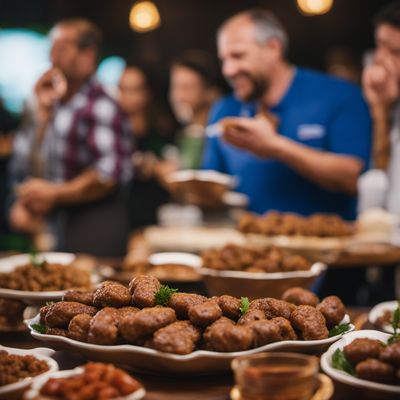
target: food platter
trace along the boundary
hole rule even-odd
[[[42,304],[48,301],[53,301],[60,300],[64,294],[66,290],[48,291],[33,291],[19,290],[4,288],[0,288],[0,297],[22,301],[27,304],[35,305]],[[30,263],[30,254],[21,254],[0,259],[0,273],[9,273],[21,266]],[[45,253],[38,253],[39,258],[45,260],[49,263],[54,263],[69,266],[76,258],[75,254],[70,253],[47,252]],[[94,284],[98,283],[98,276],[91,272],[91,283]]]
[[[0,345],[0,351],[5,351],[10,354],[22,356],[29,355],[33,356],[38,359],[46,362],[49,368],[49,370],[41,374],[34,377],[24,379],[8,385],[0,386],[0,399],[8,400],[21,393],[29,387],[33,383],[42,377],[46,379],[51,373],[58,370],[58,363],[50,357],[54,354],[54,350],[46,348],[38,348],[29,350],[25,349],[19,349],[15,348],[7,347]]]
[[[304,353],[317,353],[323,351],[330,345],[339,339],[343,334],[320,340],[306,341],[302,340],[284,341],[272,343],[246,351],[236,352],[221,352],[198,350],[186,355],[180,355],[162,352],[152,349],[128,344],[107,346],[91,344],[70,339],[66,337],[38,333],[31,326],[40,322],[40,316],[38,315],[34,318],[26,321],[33,337],[44,342],[49,346],[56,349],[69,349],[77,351],[89,359],[97,361],[109,362],[143,372],[156,373],[166,375],[170,374],[195,375],[208,375],[218,373],[227,373],[230,369],[230,362],[235,357],[253,354],[265,351],[292,351]],[[341,323],[350,322],[347,314]],[[350,330],[354,329],[354,325],[350,325]]]
[[[46,383],[49,378],[55,378],[53,379],[62,378],[67,378],[83,373],[83,367],[78,367],[73,369],[53,372],[45,376],[40,376],[33,384],[31,388],[24,396],[24,400],[34,400],[38,398],[40,391],[41,387]],[[145,397],[146,393],[144,388],[140,388],[129,395],[124,396],[120,396],[117,400],[139,400]]]
[[[355,339],[360,338],[376,339],[386,343],[390,337],[390,334],[372,330],[363,330],[361,331],[356,331],[348,333],[335,343],[331,345],[327,351],[321,356],[321,368],[325,373],[335,380],[344,384],[371,391],[378,392],[382,394],[387,394],[400,395],[400,385],[392,385],[374,382],[355,377],[343,371],[333,368],[332,363],[332,356],[337,349],[341,350]]]

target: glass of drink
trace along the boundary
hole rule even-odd
[[[313,356],[304,355],[293,353],[273,353],[263,353],[247,356],[237,358],[233,360],[231,365],[234,372],[236,383],[241,396],[241,400],[310,400],[317,385],[317,377],[319,366],[318,359]]]

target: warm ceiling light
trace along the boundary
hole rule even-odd
[[[306,15],[321,15],[326,13],[331,9],[333,4],[333,0],[297,0],[297,5],[301,12]]]
[[[129,17],[130,25],[132,29],[138,32],[147,32],[156,29],[160,24],[160,15],[156,6],[153,2],[149,1],[139,1],[132,6]]]

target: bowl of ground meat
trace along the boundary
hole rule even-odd
[[[321,357],[321,366],[324,372],[335,380],[347,385],[353,386],[362,392],[368,393],[368,398],[384,399],[389,398],[397,399],[400,398],[400,342],[393,341],[391,335],[382,332],[371,330],[362,330],[348,333],[330,347]],[[361,392],[362,398],[366,398]]]
[[[50,357],[55,351],[45,348],[29,349],[31,350],[6,347],[0,345],[0,400],[9,400],[13,398],[17,398],[36,380],[41,377],[45,377],[58,370],[58,363]]]
[[[296,254],[290,254],[275,246],[265,248],[261,247],[243,246],[230,244],[218,249],[212,249],[202,253],[202,267],[197,270],[202,276],[209,294],[216,295],[228,294],[234,296],[246,296],[250,298],[273,297],[279,297],[289,288],[298,286],[309,289],[313,283],[326,269],[326,264],[319,262],[313,263],[306,257]]]

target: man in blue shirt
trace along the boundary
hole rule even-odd
[[[249,209],[260,214],[269,210],[290,211],[306,215],[316,212],[329,212],[336,213],[347,219],[353,219],[355,215],[357,180],[360,173],[368,166],[371,124],[367,106],[358,88],[349,83],[312,71],[292,66],[285,59],[287,48],[287,35],[280,23],[271,13],[265,10],[249,10],[233,16],[224,23],[218,33],[218,50],[224,76],[233,88],[235,97],[227,97],[215,105],[210,116],[210,125],[219,121],[223,129],[223,137],[214,136],[208,138],[202,167],[238,176],[239,180],[238,190],[248,195],[250,199]],[[274,114],[274,123],[267,115]]]

